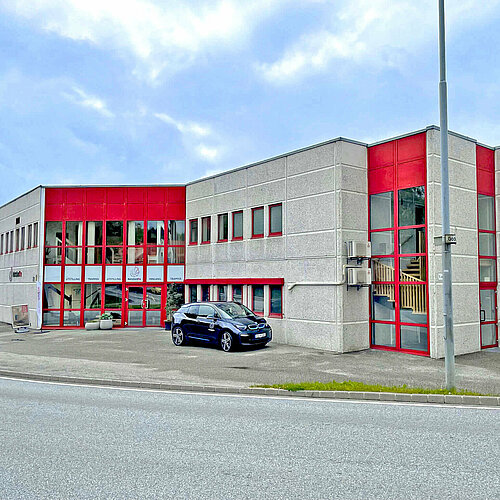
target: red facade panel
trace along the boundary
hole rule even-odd
[[[83,204],[67,204],[65,207],[65,212],[66,212],[65,216],[66,220],[71,220],[75,221],[82,220],[84,215]]]
[[[86,199],[87,203],[104,203],[106,200],[106,188],[93,188],[89,189],[85,190]]]
[[[129,203],[143,203],[145,200],[145,188],[139,187],[130,187],[132,188],[127,188],[127,199]]]
[[[494,166],[494,151],[482,146],[476,146],[476,162],[477,168],[484,170],[494,172],[495,167]]]
[[[108,204],[106,208],[106,218],[110,220],[120,220],[125,219],[125,205],[123,204]]]
[[[477,188],[478,194],[481,194],[493,196],[495,195],[494,182],[495,181],[494,176],[494,172],[489,172],[484,170],[478,169],[477,172]]]
[[[369,193],[373,194],[392,190],[394,185],[394,166],[388,166],[390,167],[381,168],[368,171],[368,185]]]
[[[425,157],[426,151],[426,133],[423,133],[410,136],[397,140],[397,159],[398,163],[419,158]]]
[[[80,204],[83,203],[83,189],[79,188],[71,188],[66,190],[66,203],[76,203]]]
[[[169,216],[173,219],[185,219],[185,204],[183,203],[169,203],[168,206],[168,210]]]
[[[369,169],[382,167],[394,164],[394,141],[373,146],[368,149],[368,167]]]
[[[126,206],[127,212],[127,218],[130,220],[143,220],[144,218],[144,204],[136,203],[131,203]]]
[[[125,200],[126,188],[119,187],[113,188],[112,189],[111,187],[106,189],[106,198],[107,203],[115,204],[119,203],[123,203]]]
[[[426,162],[424,158],[421,159],[398,164],[397,184],[397,188],[400,189],[421,185],[425,185],[426,179]],[[399,151],[399,145],[398,147],[398,153]]]

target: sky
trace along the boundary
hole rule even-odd
[[[1,0],[0,9],[0,205],[40,184],[170,184],[183,183],[341,136],[370,143],[439,123],[438,88],[437,0]],[[500,146],[500,0],[450,0],[446,1],[449,128],[491,146]]]

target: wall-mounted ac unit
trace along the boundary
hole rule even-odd
[[[348,253],[348,259],[365,259],[371,257],[371,242],[365,242],[353,240],[347,241]]]
[[[348,277],[347,282],[348,286],[366,286],[371,285],[372,280],[371,279],[371,268],[363,268],[347,268],[348,273]]]

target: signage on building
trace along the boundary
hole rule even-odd
[[[65,282],[81,282],[81,266],[66,266],[65,269]]]
[[[147,266],[147,282],[163,282],[164,280],[164,270],[163,266],[159,266],[158,265],[154,266]]]
[[[182,265],[169,265],[167,268],[167,281],[170,282],[180,282],[184,281],[184,266]]]
[[[106,266],[105,271],[105,281],[108,282],[122,282],[122,267],[120,266]]]
[[[129,282],[142,282],[143,280],[143,266],[140,266],[132,265],[130,266],[126,266],[126,281]]]
[[[45,266],[45,282],[61,282],[61,266]]]
[[[85,265],[85,282],[101,282],[102,280],[102,267],[100,266],[87,265],[86,267]]]

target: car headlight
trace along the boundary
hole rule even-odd
[[[235,324],[236,328],[240,330],[240,331],[244,331],[247,330],[247,326],[242,324]]]

